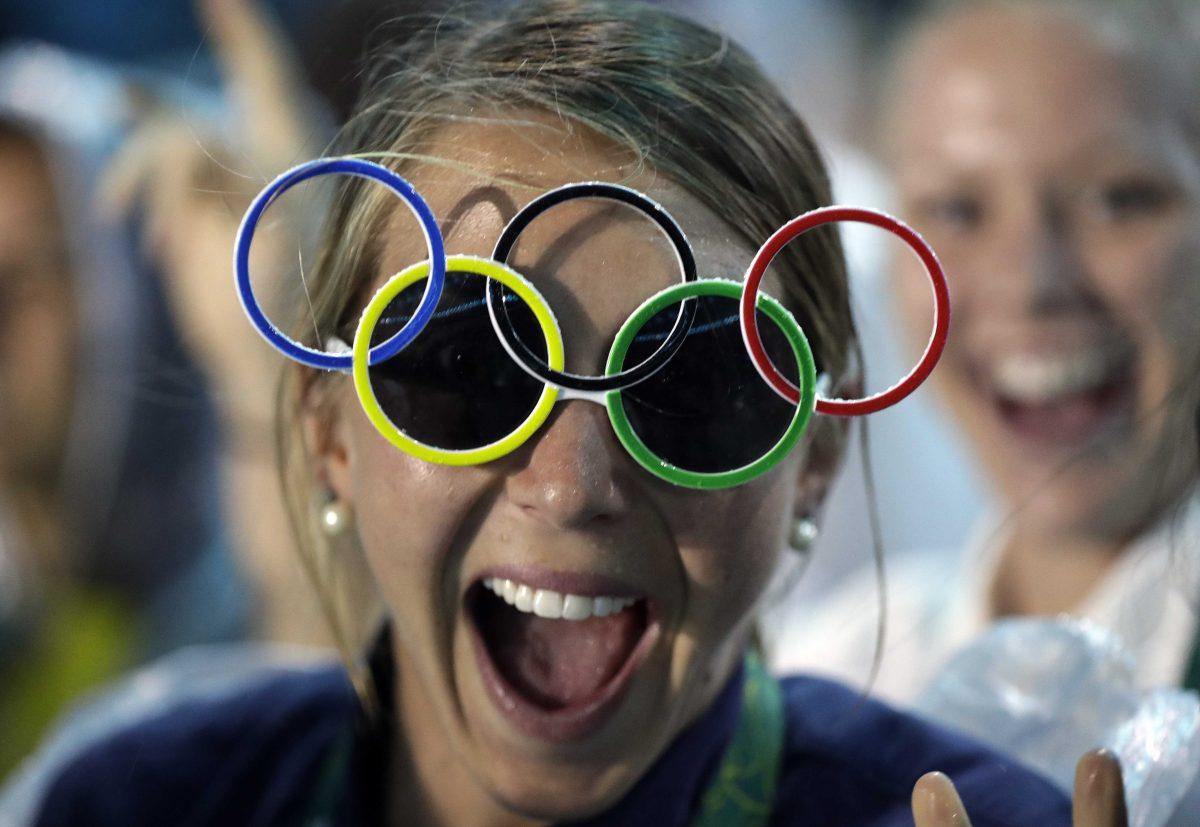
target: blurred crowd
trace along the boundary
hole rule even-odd
[[[843,469],[800,576],[780,583],[762,633],[779,667],[830,673],[900,704],[913,704],[953,654],[1002,618],[1075,614],[1114,632],[1136,659],[1139,685],[1200,688],[1196,499],[1200,318],[1200,12],[1183,2],[1132,17],[1115,3],[828,0],[764,3],[670,0],[669,6],[725,31],[750,48],[812,126],[829,159],[837,200],[894,211],[932,242],[949,274],[955,315],[950,346],[930,388],[879,418]],[[298,558],[277,483],[273,407],[280,362],[245,322],[232,287],[228,261],[240,215],[263,184],[291,165],[320,155],[349,113],[358,89],[358,62],[380,28],[413,25],[412,13],[437,14],[436,3],[213,0],[161,3],[6,0],[0,6],[0,779],[15,769],[69,704],[130,669],[187,645],[263,639],[321,650],[330,640]],[[930,302],[917,263],[872,230],[845,230],[869,392],[899,379],[928,337]],[[252,254],[279,313],[300,312],[307,205],[285,202]]]

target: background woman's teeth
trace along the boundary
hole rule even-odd
[[[531,587],[503,578],[486,578],[482,581],[484,587],[520,611],[535,614],[544,618],[574,620],[583,620],[593,617],[603,617],[623,611],[636,603],[638,598],[603,596],[592,597],[560,593],[546,589],[535,590]]]
[[[533,611],[538,617],[557,619],[562,617],[563,603],[563,596],[559,593],[548,590],[536,590],[533,601]]]
[[[1066,356],[1049,357],[1024,355],[1000,360],[993,367],[992,380],[999,392],[1017,400],[1036,403],[1051,400],[1057,397],[1098,387],[1109,380],[1114,371],[1116,360],[1107,354],[1094,351]]]

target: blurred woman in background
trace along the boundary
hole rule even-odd
[[[943,552],[900,560],[888,574],[888,624],[883,661],[872,691],[895,701],[912,701],[951,654],[1001,617],[1066,613],[1089,619],[1117,633],[1136,657],[1142,686],[1200,685],[1195,606],[1199,592],[1195,525],[1179,532],[1171,516],[1195,503],[1197,437],[1193,426],[1200,309],[1200,46],[1194,21],[1164,5],[1132,15],[1092,6],[1043,2],[973,3],[926,19],[903,46],[888,97],[885,152],[898,188],[900,208],[936,247],[951,279],[955,331],[934,382],[990,479],[998,510],[955,563]],[[790,630],[779,657],[785,665],[829,672],[861,684],[872,670],[863,652],[876,637],[874,573],[863,571]],[[911,265],[903,262],[896,281],[903,318],[914,335],[928,327],[928,300]]]
[[[199,374],[190,364],[175,335],[154,273],[138,260],[129,235],[101,221],[92,206],[107,144],[84,126],[104,121],[100,102],[72,96],[83,69],[52,49],[29,49],[0,55],[5,81],[0,84],[0,733],[0,777],[31,749],[43,729],[73,696],[136,664],[186,644],[240,638],[251,626],[250,593],[234,562],[221,520],[215,463],[216,423]],[[54,114],[57,91],[64,90],[77,126],[74,132]],[[40,98],[16,87],[14,78],[39,83]]]

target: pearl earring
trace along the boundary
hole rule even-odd
[[[813,520],[806,518],[794,520],[788,539],[788,545],[794,550],[801,553],[806,553],[810,551],[819,534],[819,528]]]
[[[347,504],[335,498],[331,498],[320,510],[319,518],[322,531],[329,537],[336,537],[344,533],[350,522],[350,510]]]

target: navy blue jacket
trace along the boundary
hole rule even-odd
[[[382,827],[387,726],[369,726],[344,671],[332,666],[317,670],[280,670],[224,696],[195,702],[120,731],[74,757],[48,789],[37,824],[41,827],[163,827],[309,825],[320,801],[331,801],[337,827]],[[795,676],[782,681],[788,728],[772,826],[799,825],[869,827],[911,827],[910,794],[915,781],[928,770],[942,770],[954,780],[976,827],[1047,827],[1070,824],[1070,803],[1050,782],[973,742],[826,680]],[[734,729],[739,715],[742,679],[739,672],[700,719],[678,738],[661,759],[612,810],[587,822],[587,827],[685,827]]]

